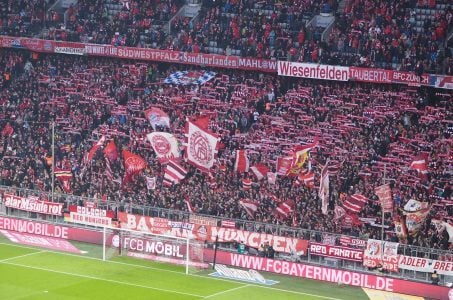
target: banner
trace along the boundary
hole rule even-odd
[[[329,173],[327,163],[326,164],[321,171],[320,185],[319,188],[318,195],[321,200],[321,208],[323,215],[327,215],[330,194],[329,185],[330,185],[329,180]]]
[[[0,36],[0,47],[26,49],[37,52],[54,53],[61,53],[72,55],[101,56],[124,59],[132,59],[193,65],[201,66],[254,71],[273,73],[277,71],[279,75],[297,77],[343,81],[351,80],[374,83],[396,83],[417,86],[421,85],[453,90],[453,76],[426,74],[419,76],[412,72],[379,69],[323,65],[304,63],[298,63],[248,57],[228,56],[214,54],[192,53],[168,50],[93,44],[59,41],[43,40],[31,38]]]
[[[310,254],[313,255],[323,256],[325,257],[341,259],[362,262],[363,258],[363,250],[344,247],[310,242]]]
[[[114,218],[114,212],[110,210],[107,210],[95,208],[70,205],[69,208],[70,213],[65,215],[65,221],[70,222],[81,224],[96,226],[112,226],[112,218]]]
[[[184,238],[188,237],[203,241],[215,242],[217,237],[219,242],[238,242],[242,241],[249,247],[258,249],[260,245],[269,242],[273,247],[276,252],[291,253],[297,252],[300,255],[307,255],[308,241],[295,238],[271,235],[271,234],[253,232],[232,228],[228,228],[182,222],[176,222],[161,218],[155,218],[138,215],[129,214],[122,212],[118,212],[118,218],[121,228],[125,228],[133,230],[171,235]],[[158,223],[156,225],[156,219],[160,219]]]
[[[365,248],[367,244],[367,241],[356,238],[354,238],[347,236],[341,236],[340,239],[340,244],[344,245],[345,246],[350,246],[362,248]]]
[[[352,286],[374,289],[435,299],[446,300],[450,300],[449,295],[450,288],[446,287],[405,280],[352,271],[292,262],[240,254],[222,251],[217,251],[216,263],[223,264],[245,269],[251,269],[259,271],[270,272],[285,275],[335,283],[341,283]],[[214,256],[214,249],[204,249],[204,260],[207,262],[213,262]]]
[[[453,262],[449,262],[429,259],[425,258],[405,256],[403,255],[399,255],[399,259],[398,264],[399,268],[409,270],[421,272],[432,273],[435,271],[439,274],[452,276],[453,272]]]
[[[375,192],[378,197],[380,201],[381,206],[383,207],[384,213],[388,213],[386,212],[392,213],[393,211],[393,201],[391,191],[390,184],[385,184],[375,188]]]
[[[25,211],[44,214],[60,216],[62,215],[63,203],[56,203],[44,201],[40,201],[37,197],[28,197],[26,198],[9,194],[5,194],[3,197],[4,206]]]
[[[363,265],[367,267],[374,268],[378,267],[380,264],[385,269],[394,272],[398,272],[398,256],[397,251],[399,243],[390,242],[371,239],[368,239],[366,248],[364,254]]]
[[[309,63],[302,63],[283,61],[278,61],[277,68],[278,75],[285,76],[306,78],[317,79],[329,80],[342,81],[349,81],[349,67],[324,65]]]

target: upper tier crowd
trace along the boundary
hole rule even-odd
[[[239,204],[241,199],[253,200],[259,204],[253,220],[328,232],[349,234],[366,238],[380,238],[380,229],[372,222],[358,222],[353,226],[334,221],[334,208],[351,194],[362,194],[368,199],[359,216],[368,220],[380,217],[381,209],[373,189],[385,179],[391,183],[395,207],[394,213],[385,215],[386,239],[398,240],[394,233],[393,219],[410,199],[431,203],[432,209],[419,234],[403,242],[415,245],[445,249],[451,248],[446,231],[439,235],[430,222],[431,218],[452,219],[451,190],[452,158],[451,154],[452,112],[451,92],[433,94],[422,88],[291,79],[251,72],[218,70],[215,78],[201,86],[164,85],[163,79],[174,71],[185,70],[182,66],[155,65],[141,62],[56,55],[30,56],[28,52],[4,50],[0,52],[0,71],[3,75],[0,80],[0,184],[44,191],[51,191],[51,121],[55,119],[55,167],[70,170],[72,175],[70,183],[73,194],[98,199],[176,209],[187,210],[184,199],[188,198],[198,213],[234,218],[252,219]],[[145,136],[153,130],[143,112],[150,107],[159,107],[168,113],[171,119],[169,131],[182,142],[186,117],[209,116],[209,128],[222,138],[216,164],[209,174],[202,173],[181,160],[182,165],[190,171],[181,184],[168,188],[163,185],[163,169]],[[291,177],[279,176],[275,184],[257,180],[251,172],[241,174],[234,171],[235,150],[247,148],[251,167],[257,163],[265,164],[272,172],[276,172],[276,159],[285,155],[295,146],[311,143],[317,136],[320,145],[311,151],[310,164],[315,176],[315,187],[310,187]],[[115,143],[121,158],[111,163],[113,181],[106,177],[106,163],[100,150],[88,165],[83,165],[83,157],[102,135]],[[148,167],[130,183],[120,188],[124,170],[121,149],[126,149],[144,158]],[[321,168],[329,161],[337,166],[330,177],[329,215],[322,215],[318,190]],[[429,152],[429,176],[424,180],[408,165],[422,152]],[[297,203],[292,217],[284,218],[275,213],[276,206],[288,199]],[[144,175],[157,178],[156,190],[147,189]],[[252,180],[252,189],[242,188],[245,178]],[[63,191],[57,182],[57,193]]]
[[[44,0],[22,1],[10,1],[0,3],[0,32],[5,35],[42,37],[49,39],[165,49],[205,53],[212,53],[294,61],[404,70],[419,73],[453,74],[453,55],[447,41],[452,32],[452,7],[450,1],[430,0],[382,0],[376,1],[344,0],[341,7],[337,0],[325,0],[321,1],[305,0],[278,1],[274,0],[258,1],[216,0],[203,0],[201,9],[195,18],[177,17],[177,12],[186,3],[182,0],[147,0],[143,1],[125,0],[80,0],[63,14],[50,9],[52,3]],[[319,14],[335,16],[335,22],[330,31],[309,21]]]

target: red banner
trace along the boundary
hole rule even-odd
[[[411,295],[435,299],[446,300],[452,300],[448,297],[450,288],[398,279],[351,271],[291,262],[252,256],[242,255],[234,253],[222,251],[217,251],[216,259],[216,263],[228,265],[246,269],[250,269],[281,274],[298,277],[324,281],[335,283],[342,283],[348,285]],[[204,260],[207,262],[212,262],[214,257],[214,250],[210,249],[205,249],[204,254]]]
[[[275,73],[285,76],[310,78],[327,80],[344,81],[353,80],[362,82],[381,83],[397,83],[411,85],[424,85],[447,89],[453,89],[453,76],[426,74],[419,76],[412,72],[367,68],[350,67],[287,62],[255,58],[247,58],[236,56],[226,56],[213,54],[191,53],[177,51],[131,47],[79,43],[75,42],[56,41],[17,37],[0,36],[0,47],[26,49],[37,52],[60,53],[75,55],[103,56],[126,59],[133,59],[162,62],[176,63],[203,66]]]
[[[375,188],[375,192],[378,197],[380,201],[380,203],[383,208],[384,213],[390,212],[391,214],[393,211],[393,200],[391,192],[390,184],[385,184]]]
[[[124,228],[154,233],[168,234],[179,237],[188,237],[203,241],[205,240],[214,242],[218,236],[218,242],[238,242],[242,241],[249,247],[258,249],[260,245],[269,242],[273,247],[276,252],[291,253],[296,251],[300,255],[307,255],[308,241],[295,238],[278,236],[269,234],[246,231],[233,228],[228,228],[182,222],[175,222],[160,218],[158,223],[155,218],[119,212],[118,215],[121,227]]]
[[[347,247],[335,246],[310,242],[310,255],[317,255],[332,258],[342,259],[360,262],[362,262],[363,258],[363,250],[350,248]]]
[[[52,215],[58,215],[58,216],[62,215],[63,203],[56,203],[45,201],[38,200],[38,197],[26,197],[28,198],[13,195],[9,194],[5,194],[3,198],[4,206],[25,211],[38,213]]]
[[[65,215],[65,221],[70,222],[94,226],[112,226],[112,218],[114,218],[114,212],[110,210],[99,209],[94,207],[86,207],[80,206],[70,205],[69,209],[70,213]]]

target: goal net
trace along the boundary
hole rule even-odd
[[[184,266],[185,274],[193,273],[202,268],[207,268],[208,264],[203,261],[203,253],[204,243],[190,238],[183,238],[165,235],[161,235],[125,229],[121,229],[103,228],[103,260],[109,260],[119,256],[130,257]]]

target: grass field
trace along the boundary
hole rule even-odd
[[[76,255],[17,245],[0,236],[0,299],[163,299],[245,299],[249,300],[284,299],[369,299],[362,289],[331,284],[315,281],[263,273],[264,278],[280,281],[275,285],[271,287],[213,278],[207,275],[213,270],[208,270],[185,276],[183,267],[152,262],[125,257],[116,257],[108,261],[101,261],[100,256],[100,250],[98,246],[74,243],[78,248],[89,253],[82,255]]]

